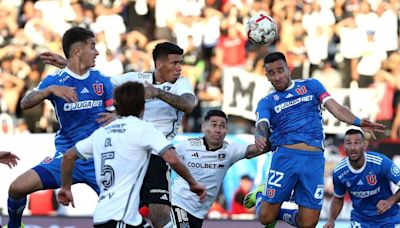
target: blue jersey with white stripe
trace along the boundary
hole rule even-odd
[[[53,85],[74,87],[78,98],[77,103],[69,103],[63,100],[63,99],[52,94],[46,99],[50,100],[54,107],[56,115],[60,128],[56,135],[55,143],[57,151],[63,153],[77,142],[91,135],[92,132],[101,125],[95,121],[99,117],[99,113],[104,113],[106,109],[111,110],[113,109],[112,91],[113,88],[109,79],[96,70],[92,69],[83,75],[78,75],[66,68],[56,72],[55,74],[45,77],[35,90],[41,90]]]
[[[269,139],[273,147],[284,145],[300,143],[305,143],[312,146],[323,148],[323,143],[324,137],[322,120],[321,105],[331,97],[322,84],[318,81],[314,79],[307,79],[305,80],[293,80],[291,85],[285,91],[281,92],[275,90],[259,101],[256,111],[257,119],[256,125],[262,121],[267,121],[270,127],[271,135]]]
[[[355,170],[350,164],[348,158],[343,159],[335,169],[333,172],[334,192],[335,196],[340,198],[344,197],[345,193],[349,192],[352,201],[353,207],[352,215],[367,221],[375,222],[380,221],[385,221],[385,216],[390,217],[386,219],[393,218],[394,215],[400,215],[400,210],[398,204],[393,205],[388,211],[381,215],[378,215],[376,206],[379,201],[388,199],[393,193],[390,186],[390,181],[399,186],[400,184],[400,169],[387,156],[374,152],[366,152],[364,155],[366,161],[362,168]]]

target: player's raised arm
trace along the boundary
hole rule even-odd
[[[78,101],[77,95],[75,91],[75,88],[66,86],[58,86],[54,85],[48,87],[41,90],[34,90],[30,92],[23,97],[21,101],[21,108],[25,110],[25,109],[29,109],[37,105],[47,98],[52,94],[61,98],[67,102],[73,103]]]
[[[185,93],[181,95],[179,95],[173,94],[169,92],[155,87],[151,84],[147,82],[145,82],[146,96],[146,98],[158,98],[164,101],[172,106],[177,109],[186,113],[191,113],[195,107],[196,103],[196,99],[194,95],[189,93]]]
[[[44,52],[40,54],[40,58],[45,64],[49,64],[59,68],[63,68],[67,66],[68,60],[66,59],[62,56],[52,52]]]
[[[374,132],[380,133],[384,133],[385,127],[384,125],[370,121],[369,119],[363,118],[361,119],[355,116],[347,107],[343,106],[338,103],[333,99],[330,99],[325,102],[325,108],[331,113],[339,120],[355,126],[361,127],[364,131],[371,133],[371,135],[375,138]]]

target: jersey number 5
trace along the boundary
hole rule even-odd
[[[115,178],[115,174],[114,170],[112,166],[106,164],[106,161],[112,159],[114,159],[114,151],[110,151],[112,152],[106,152],[101,154],[101,182],[103,186],[103,190],[107,190],[108,189],[112,186],[114,185]]]

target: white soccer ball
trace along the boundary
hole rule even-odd
[[[277,38],[278,31],[277,30],[277,26],[274,20],[271,16],[265,14],[259,13],[255,15],[249,18],[249,19],[245,25],[245,30],[249,40],[253,43],[262,45],[265,44],[269,45],[270,44]]]

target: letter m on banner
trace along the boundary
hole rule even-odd
[[[260,99],[268,94],[269,89],[270,90],[271,86],[265,76],[261,76],[250,73],[238,68],[224,68],[223,76],[224,80],[223,88],[224,90],[224,97],[222,110],[229,115],[233,115],[240,116],[247,119],[255,121],[255,110]]]

